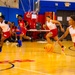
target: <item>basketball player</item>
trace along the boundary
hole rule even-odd
[[[43,25],[44,30],[45,29],[47,28],[51,31],[48,33],[47,32],[46,39],[48,42],[49,43],[51,43],[50,37],[51,39],[51,37],[58,42],[59,46],[60,45],[62,49],[62,51],[64,51],[64,47],[60,41],[58,39],[58,31],[56,25],[57,23],[59,25],[62,32],[64,32],[64,28],[63,30],[61,23],[55,20],[52,20],[49,15],[48,17],[47,15],[46,20],[46,24]]]
[[[19,47],[22,46],[22,38],[27,39],[32,41],[32,38],[28,36],[26,36],[27,29],[25,25],[25,21],[22,19],[22,15],[18,15],[18,23],[21,34],[20,32],[20,40],[18,40],[18,45]]]
[[[9,24],[11,24],[11,23],[4,20],[4,16],[2,14],[0,17],[0,35],[1,33],[0,42],[0,53],[2,50],[2,48],[4,40],[5,40],[10,37],[11,33],[10,35],[10,29]]]
[[[69,21],[68,22],[70,26],[67,28],[65,32],[59,39],[60,40],[64,39],[69,33],[70,33],[72,40],[73,44],[74,42],[74,48],[75,46],[75,15],[71,15]]]

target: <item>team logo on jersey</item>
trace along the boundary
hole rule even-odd
[[[21,26],[24,24],[20,23],[20,27]]]

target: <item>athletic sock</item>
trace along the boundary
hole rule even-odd
[[[63,52],[65,49],[65,47],[63,46],[61,46]]]

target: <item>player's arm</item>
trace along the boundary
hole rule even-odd
[[[25,27],[29,26],[28,25],[27,21],[25,19],[24,22]]]
[[[5,24],[8,24],[10,28],[12,27],[12,23],[8,21],[5,21]]]
[[[47,27],[47,23],[46,21],[44,25],[43,23],[43,27],[46,31]]]
[[[19,27],[20,26],[19,21],[18,19],[18,23],[17,27]]]
[[[67,28],[65,32],[59,39],[59,40],[63,40],[69,33],[69,28]]]
[[[64,32],[64,30],[61,23],[60,22],[56,20],[52,20],[52,23],[58,24],[59,25],[62,32]]]
[[[5,21],[5,24],[8,24],[10,28],[10,33],[12,33],[12,23],[9,21]]]
[[[2,28],[0,26],[0,34],[2,34]]]
[[[24,26],[26,29],[27,25],[26,27],[26,22],[27,21],[23,20],[24,22]]]
[[[9,24],[10,29],[12,29],[12,23],[8,21],[8,26]]]
[[[43,24],[43,27],[46,31],[46,24]]]

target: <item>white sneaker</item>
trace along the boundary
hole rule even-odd
[[[17,37],[15,41],[18,41]]]
[[[7,45],[11,44],[10,43],[7,39],[6,44]]]

